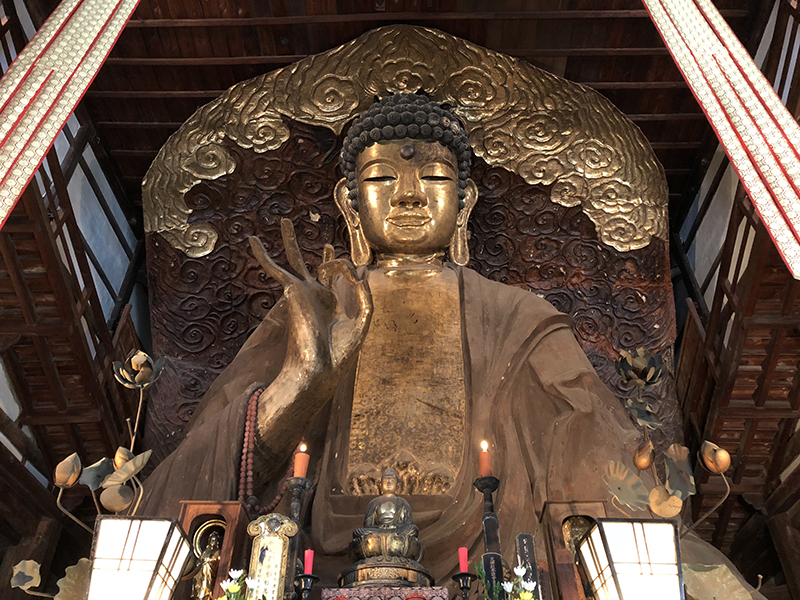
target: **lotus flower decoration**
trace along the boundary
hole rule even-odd
[[[32,588],[39,586],[41,582],[40,569],[41,565],[37,561],[31,560],[23,560],[14,566],[12,570],[12,578],[10,584],[12,588],[19,588],[26,591]]]
[[[655,458],[655,453],[654,446],[651,440],[648,439],[639,446],[636,451],[633,458],[634,465],[640,471],[649,469],[653,465]]]
[[[91,561],[86,558],[81,558],[77,564],[66,568],[64,577],[58,580],[57,584],[59,591],[54,598],[54,600],[83,600],[88,586],[91,566]]]
[[[67,489],[78,483],[82,470],[82,465],[77,453],[73,453],[59,463],[55,468],[53,478],[53,483],[58,487],[62,489]]]
[[[670,494],[684,500],[696,493],[695,481],[689,459],[689,449],[679,444],[672,444],[667,450],[664,456],[667,476],[666,487]]]
[[[652,405],[640,398],[628,398],[625,404],[640,426],[652,430],[658,429],[663,423],[653,408]]]
[[[122,385],[130,389],[145,389],[157,380],[165,364],[165,358],[163,357],[155,361],[147,354],[140,350],[135,349],[129,353],[124,363],[117,361],[113,362],[113,369],[116,380]]]
[[[661,517],[666,519],[675,517],[682,511],[683,505],[683,501],[678,497],[671,494],[665,485],[658,485],[651,490],[649,496],[649,505],[652,512]]]
[[[624,350],[620,351],[619,357],[615,363],[616,370],[626,381],[639,388],[659,382],[663,374],[664,368],[664,363],[662,358],[659,354],[655,354],[648,351],[644,347],[639,347],[633,354]]]
[[[728,470],[731,464],[731,458],[729,452],[713,443],[708,441],[704,441],[701,447],[699,454],[703,464],[711,473],[720,474]]]
[[[139,399],[134,426],[131,432],[131,441],[129,449],[132,453],[134,448],[144,399],[144,390],[158,379],[165,365],[165,358],[163,357],[155,361],[146,353],[135,348],[128,355],[124,364],[116,360],[113,364],[113,370],[116,380],[125,387],[139,391]]]
[[[603,480],[607,486],[608,490],[615,500],[625,505],[634,510],[643,510],[647,507],[649,495],[645,485],[639,477],[622,464],[614,461],[605,466]]]

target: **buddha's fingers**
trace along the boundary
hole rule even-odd
[[[292,222],[288,219],[282,217],[281,222],[281,229],[282,237],[288,262],[291,267],[299,276],[307,281],[314,280],[307,269],[297,242],[296,236]]]
[[[372,316],[373,308],[371,293],[366,280],[355,281],[353,286],[358,306],[358,312],[354,318],[348,321],[346,325],[342,327],[345,332],[333,349],[333,359],[335,365],[340,366],[350,358],[354,357],[365,337]]]
[[[274,262],[271,257],[267,254],[262,242],[256,236],[249,236],[249,242],[254,256],[268,275],[278,281],[284,289],[298,280],[292,275]]]
[[[344,277],[347,282],[354,286],[359,281],[355,270],[351,263],[344,259],[337,259],[321,263],[318,269],[318,281],[330,290],[335,276],[340,275]]]
[[[298,354],[294,358],[305,363],[304,367],[312,367],[318,362],[327,363],[329,359],[327,351],[328,343],[322,336],[320,317],[318,313],[319,306],[313,301],[309,291],[302,282],[297,282],[285,288],[284,293],[288,302],[290,335]]]
[[[330,244],[325,244],[323,252],[323,264],[334,260],[335,256],[335,251],[334,247]]]
[[[354,288],[359,309],[356,318],[358,322],[357,328],[362,340],[364,336],[372,314],[373,308],[372,295],[366,280],[362,280],[355,283]]]

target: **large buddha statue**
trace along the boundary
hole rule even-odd
[[[469,179],[471,152],[463,127],[451,113],[420,95],[388,96],[354,119],[339,158],[344,177],[335,188],[335,199],[347,223],[354,266],[328,251],[313,277],[303,262],[289,222],[282,224],[290,273],[274,263],[256,240],[252,246],[264,269],[284,287],[284,295],[201,400],[181,445],[148,479],[144,510],[152,514],[177,515],[180,499],[227,500],[236,498],[247,406],[253,391],[264,387],[258,398],[252,480],[257,491],[278,484],[293,450],[303,436],[319,460],[311,475],[317,483],[310,531],[325,585],[348,565],[347,551],[353,531],[362,524],[366,496],[377,496],[380,474],[389,467],[397,470],[401,494],[412,499],[419,537],[426,547],[426,567],[438,582],[457,568],[456,548],[469,546],[473,558],[480,554],[483,499],[471,486],[478,470],[479,443],[485,439],[493,446],[494,473],[502,482],[495,501],[505,548],[513,548],[512,536],[521,531],[536,531],[546,501],[595,501],[609,498],[600,474],[611,459],[630,465],[637,434],[621,405],[600,380],[573,336],[570,319],[534,293],[485,279],[468,267],[467,222],[478,197],[475,184]]]

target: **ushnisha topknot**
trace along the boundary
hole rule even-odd
[[[438,104],[421,95],[405,93],[385,97],[373,105],[354,120],[346,135],[340,155],[340,166],[347,181],[347,186],[352,207],[358,210],[358,197],[356,173],[356,159],[364,149],[376,143],[407,138],[438,142],[451,150],[457,159],[457,181],[459,197],[459,209],[464,207],[465,190],[470,172],[472,153],[470,144],[463,127],[456,117]]]

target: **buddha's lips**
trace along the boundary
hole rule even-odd
[[[404,213],[390,216],[386,220],[393,225],[400,227],[421,227],[430,221],[431,217],[427,214],[415,213]]]

